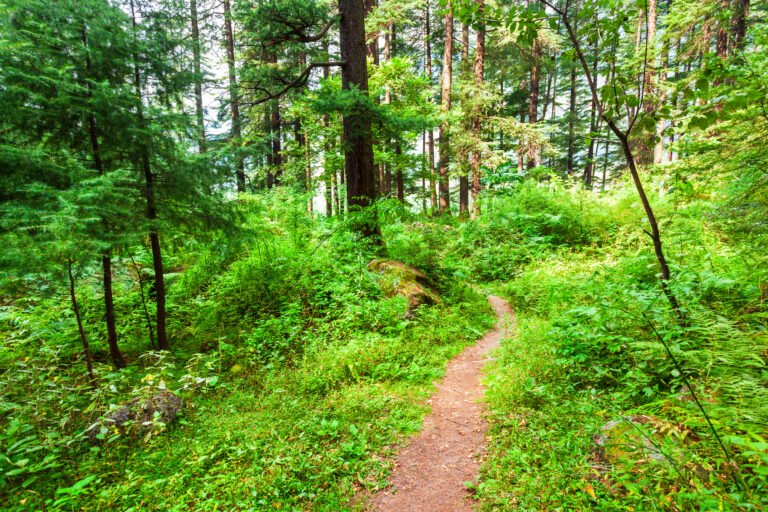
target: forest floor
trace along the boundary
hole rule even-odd
[[[483,386],[481,376],[484,365],[489,359],[489,352],[499,346],[500,341],[508,336],[515,320],[508,303],[496,296],[489,296],[489,301],[497,316],[497,325],[481,339],[450,361],[445,377],[437,386],[437,392],[430,398],[431,414],[426,417],[422,430],[398,455],[395,468],[389,480],[391,485],[375,494],[369,502],[369,509],[382,512],[394,511],[401,512],[411,511],[456,512],[472,510],[467,482],[475,482],[478,476],[482,456],[486,443],[487,424],[483,416]]]

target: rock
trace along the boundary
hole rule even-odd
[[[380,275],[380,284],[385,294],[391,297],[397,295],[404,297],[408,302],[408,309],[407,316],[411,316],[418,307],[423,304],[433,304],[439,302],[439,295],[430,287],[429,278],[416,268],[394,260],[373,259],[368,265],[369,270]]]
[[[162,389],[148,398],[131,400],[106,415],[86,430],[85,434],[92,441],[97,441],[97,436],[105,428],[111,431],[114,427],[122,434],[145,434],[156,431],[163,426],[172,423],[183,406],[182,401],[175,393]]]
[[[656,461],[666,461],[665,457],[657,447],[663,437],[659,427],[663,424],[661,420],[642,415],[624,419],[611,421],[602,426],[599,432],[592,437],[596,446],[595,457],[598,462],[610,464],[640,462],[649,460]]]

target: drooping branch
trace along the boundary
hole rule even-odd
[[[304,18],[294,12],[294,16],[289,15],[279,9],[261,6],[259,19],[268,20],[266,24],[272,27],[268,38],[265,38],[253,46],[257,46],[266,49],[286,43],[311,43],[321,41],[329,31],[340,19],[340,14],[336,11],[320,30],[314,34],[308,33],[309,29],[320,20]]]
[[[264,93],[264,95],[258,99],[247,103],[250,106],[255,106],[279,98],[291,90],[302,87],[306,84],[312,70],[318,68],[340,67],[345,65],[347,61],[329,61],[323,62],[313,63],[309,65],[293,80],[285,83],[284,87],[276,92],[272,92],[264,86],[258,84],[245,87],[256,92]]]

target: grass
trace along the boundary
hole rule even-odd
[[[90,449],[97,452],[83,457],[70,478],[75,482],[94,474],[88,484],[62,500],[52,509],[113,510],[352,510],[355,493],[383,486],[396,446],[409,434],[417,431],[427,410],[425,400],[433,390],[433,382],[443,375],[446,362],[483,333],[494,321],[484,297],[465,289],[463,302],[420,309],[402,330],[390,335],[358,330],[317,337],[288,368],[279,365],[251,366],[246,362],[210,354],[208,364],[218,379],[186,392],[187,408],[177,425],[141,444],[123,439]],[[22,509],[41,503],[32,492],[21,487],[7,497],[7,510]],[[156,383],[161,378],[150,368],[145,370]],[[397,307],[404,314],[405,302]]]

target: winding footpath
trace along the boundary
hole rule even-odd
[[[483,386],[481,380],[483,366],[489,360],[488,353],[498,346],[500,341],[511,333],[514,317],[509,305],[499,297],[489,296],[489,301],[497,315],[497,325],[475,344],[449,362],[445,378],[437,386],[437,391],[429,401],[433,411],[426,417],[422,430],[398,456],[390,481],[390,486],[373,495],[368,505],[369,510],[380,512],[459,512],[472,510],[472,503],[465,482],[475,482],[478,475],[482,456],[486,443],[487,424],[483,416]]]

